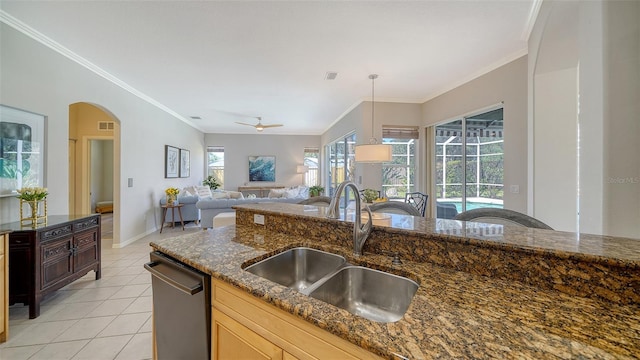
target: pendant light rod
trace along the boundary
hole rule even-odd
[[[372,74],[368,76],[372,81],[372,91],[371,104],[372,108],[371,115],[371,135],[369,144],[355,146],[355,161],[365,163],[377,163],[388,162],[392,160],[392,155],[391,146],[387,144],[379,144],[377,140],[374,136],[374,114],[375,92],[374,83],[378,76],[377,74]]]
[[[377,74],[372,74],[368,76],[370,77],[368,78],[372,80],[372,90],[371,105],[372,109],[371,124],[371,134],[370,143],[373,144],[377,143],[377,139],[374,136],[374,118],[375,120],[374,113],[374,93],[375,95],[374,88],[374,83],[378,76]]]

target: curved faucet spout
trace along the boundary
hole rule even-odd
[[[372,229],[372,214],[368,206],[365,203],[365,209],[368,215],[368,220],[366,224],[362,224],[361,217],[362,214],[361,209],[361,202],[359,194],[359,190],[353,182],[349,181],[343,181],[338,187],[332,200],[327,213],[326,217],[335,219],[339,218],[340,211],[339,206],[339,199],[347,187],[351,187],[354,192],[356,205],[355,203],[356,210],[354,222],[353,238],[354,252],[356,256],[362,255],[362,250],[367,239]]]

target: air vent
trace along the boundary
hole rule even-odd
[[[337,72],[327,72],[325,76],[325,80],[332,80],[336,79],[336,78],[338,74]]]
[[[110,122],[103,121],[99,122],[98,123],[98,130],[101,131],[113,131],[114,129],[114,122]]]
[[[201,117],[199,116],[190,116],[191,119],[196,120],[201,120]]]

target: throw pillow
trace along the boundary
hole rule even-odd
[[[193,186],[188,186],[190,187],[185,187],[183,190],[184,196],[195,196],[197,195],[197,191],[195,187]]]
[[[210,198],[212,197],[212,193],[210,188],[207,186],[197,186],[196,189],[197,194],[199,198],[205,198],[209,197]]]
[[[229,191],[227,192],[228,194],[230,199],[244,199],[242,192],[233,191]]]
[[[221,192],[213,192],[212,197],[214,199],[229,199],[230,197],[229,193],[225,191]]]
[[[298,186],[298,188],[299,193],[297,197],[305,199],[309,198],[309,187],[302,185]]]
[[[299,189],[296,187],[291,188],[285,189],[285,191],[283,195],[284,198],[297,198],[299,195]]]
[[[271,189],[268,195],[268,198],[282,198],[286,190],[287,189]]]

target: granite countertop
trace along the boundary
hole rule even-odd
[[[257,230],[244,226],[229,226],[152,242],[152,247],[243,290],[281,309],[385,358],[427,359],[432,358],[568,358],[605,359],[636,358],[640,352],[640,304],[617,304],[601,300],[573,296],[516,282],[459,271],[425,262],[404,261],[404,265],[392,265],[389,257],[368,253],[356,260],[348,247],[315,241],[308,237]],[[306,246],[343,255],[352,263],[367,265],[411,278],[421,284],[405,316],[396,323],[378,323],[360,317],[244,271],[242,267],[294,246]],[[431,227],[444,231],[438,224],[454,227],[439,220],[417,219],[410,231],[432,231]],[[616,247],[603,246],[577,254],[611,260]],[[282,207],[269,206],[251,207],[269,211],[301,212],[301,216],[314,211],[306,207]],[[504,227],[503,234],[489,237],[498,242],[508,242],[511,230]],[[483,238],[498,229],[492,225],[477,231]],[[636,262],[634,256],[621,254],[620,262]],[[537,231],[523,231],[536,242]],[[468,242],[475,235],[464,226]],[[585,248],[582,236],[576,247]],[[396,226],[385,230],[392,231],[405,231]]]

